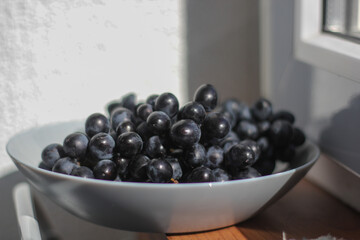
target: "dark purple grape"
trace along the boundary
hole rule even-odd
[[[276,151],[276,155],[277,159],[283,162],[291,162],[295,155],[296,154],[295,147],[293,144],[289,144],[289,145],[276,148],[275,151]]]
[[[228,150],[239,143],[239,141],[229,141],[225,143],[223,147],[223,151],[224,153],[228,152]]]
[[[126,121],[133,121],[134,117],[132,111],[128,109],[123,107],[118,107],[120,108],[116,108],[112,113],[110,117],[111,127],[115,130],[120,123]]]
[[[172,178],[175,180],[179,180],[182,177],[183,173],[182,168],[177,158],[168,156],[164,159],[167,160],[170,164],[172,168],[173,172]]]
[[[296,127],[294,127],[293,130],[293,135],[291,139],[291,143],[295,145],[296,146],[300,146],[304,144],[306,140],[306,137],[303,131],[300,129]]]
[[[160,139],[159,136],[156,135],[151,137],[146,141],[144,150],[145,150],[146,155],[150,157],[151,158],[161,158],[165,156],[166,154],[166,149],[162,144]]]
[[[95,114],[91,114],[86,120],[85,125],[85,131],[86,133],[90,138],[98,133],[102,132],[105,133],[109,133],[110,129],[110,123],[107,117],[100,113],[93,113]]]
[[[216,168],[212,170],[212,172],[214,176],[214,181],[217,182],[223,182],[231,180],[231,178],[230,174],[229,174],[224,170],[220,168]]]
[[[271,120],[273,122],[277,120],[283,120],[287,121],[291,124],[294,124],[295,120],[295,116],[290,112],[288,111],[282,110],[277,112],[272,115]]]
[[[109,103],[108,103],[106,108],[107,110],[108,116],[111,116],[112,112],[116,109],[120,107],[121,107],[121,102],[116,100],[114,101],[113,101]]]
[[[254,123],[244,120],[243,120],[239,122],[237,127],[236,128],[236,132],[238,135],[240,139],[249,139],[256,140],[259,136],[259,132],[257,127]]]
[[[179,109],[179,103],[176,97],[171,93],[164,93],[162,94],[156,98],[155,104],[155,108],[153,108],[157,111],[161,111],[164,112],[171,118],[176,115]]]
[[[55,163],[52,169],[53,172],[55,172],[70,175],[72,171],[75,167],[79,167],[75,164],[75,161],[69,157],[63,157],[65,158],[58,159]]]
[[[132,180],[136,181],[140,181],[144,182],[148,179],[147,172],[147,165],[149,164],[150,160],[147,156],[139,154],[140,155],[137,155],[133,158],[132,159],[129,164],[128,169]]]
[[[86,155],[89,139],[85,134],[78,132],[76,132],[69,135],[64,139],[63,146],[64,151],[66,155],[72,158],[75,158],[79,160],[83,160]]]
[[[150,161],[147,166],[147,175],[151,182],[158,183],[166,183],[170,182],[171,179],[173,174],[173,171],[172,167],[169,162],[164,159],[160,159],[156,158]]]
[[[148,127],[146,122],[143,122],[136,127],[136,132],[140,135],[143,140],[143,141],[147,141],[150,137],[154,135],[154,134]]]
[[[43,169],[52,169],[52,168],[57,160],[61,158],[65,157],[65,153],[62,145],[54,143],[55,144],[50,144],[44,148],[41,154],[42,161],[47,167]]]
[[[204,120],[206,116],[206,112],[204,108],[200,103],[194,102],[190,102],[186,104],[181,108],[181,114],[179,120],[182,119],[190,119],[197,123],[197,124],[201,124]]]
[[[252,116],[258,121],[260,121],[269,120],[272,115],[272,105],[270,101],[266,99],[262,98],[261,98],[255,102],[251,110]]]
[[[183,160],[187,166],[191,168],[195,168],[200,166],[204,164],[206,160],[206,153],[205,149],[202,144],[196,143],[194,145],[186,149],[184,153],[184,158]]]
[[[133,132],[128,132],[120,135],[117,139],[116,143],[116,147],[119,153],[123,156],[127,158],[130,158],[141,152],[143,146],[143,142],[142,139],[137,133]]]
[[[112,161],[108,159],[104,159],[104,160],[99,161],[95,166],[93,170],[94,177],[97,179],[108,180],[112,181],[116,179],[117,175],[117,171],[116,164]]]
[[[287,121],[281,120],[276,120],[276,121],[272,123],[269,133],[270,139],[272,143],[276,146],[285,146],[289,144],[292,138],[293,134],[293,128],[291,124]]]
[[[275,159],[264,157],[261,156],[256,163],[251,166],[256,169],[262,176],[264,176],[272,174],[275,168],[276,161],[275,160]]]
[[[101,160],[102,159],[111,159],[113,156],[113,151],[115,146],[115,142],[113,138],[110,134],[104,133],[99,133],[97,134],[91,138],[88,146],[88,150],[91,155],[97,159]]]
[[[207,137],[215,138],[219,138],[219,139],[223,138],[229,133],[230,129],[230,125],[228,121],[221,113],[217,113],[213,112],[214,113],[208,113],[203,123],[202,128],[202,133]]]
[[[75,176],[81,177],[84,178],[94,178],[93,172],[90,168],[83,166],[79,166],[81,167],[77,167],[73,168],[73,169],[70,175]]]
[[[184,119],[177,122],[171,127],[170,134],[171,140],[178,146],[183,148],[185,147],[189,147],[200,141],[201,135],[201,131],[198,125],[192,120],[188,119]]]
[[[204,108],[206,112],[210,112],[215,109],[215,108],[217,105],[217,99],[218,101],[217,93],[214,87],[210,84],[203,84],[197,89],[194,95],[194,101],[200,103]]]
[[[116,131],[117,136],[121,135],[122,133],[129,132],[135,132],[135,124],[133,122],[129,121],[124,121],[122,122],[117,126]]]
[[[204,164],[204,166],[209,168],[212,169],[219,168],[223,163],[224,158],[223,154],[224,154],[223,150],[224,149],[219,146],[212,146],[208,148],[206,154],[206,160]]]
[[[255,154],[255,162],[257,161],[260,156],[261,152],[260,146],[255,141],[248,139],[241,141],[240,144],[243,144],[250,147],[253,151]],[[251,163],[250,165],[252,165]]]
[[[243,169],[238,169],[238,171],[234,174],[233,175],[233,180],[243,179],[247,179],[259,177],[262,175],[254,168],[250,167],[247,167]]]
[[[113,158],[113,163],[114,161],[117,167],[118,175],[119,176],[121,180],[126,180],[128,177],[128,166],[130,162],[130,159],[128,158],[124,158],[119,155],[121,154],[115,154]]]
[[[139,117],[144,121],[146,121],[149,115],[153,112],[153,108],[152,105],[146,103],[139,105],[136,111],[138,117]]]
[[[151,105],[153,109],[155,108],[155,104],[156,100],[157,99],[159,95],[155,94],[152,95],[151,95],[146,99],[146,103]]]
[[[255,154],[253,150],[248,146],[243,144],[237,144],[233,146],[225,153],[225,162],[227,167],[232,168],[244,168],[248,166],[251,166],[255,161]]]
[[[222,139],[221,140],[219,144],[220,146],[224,147],[224,145],[228,142],[240,142],[240,140],[238,136],[235,132],[230,130],[228,134]]]
[[[260,136],[265,136],[265,135],[267,136],[269,132],[271,125],[272,124],[268,121],[260,121],[262,122],[258,122],[257,125],[258,131]]]
[[[201,166],[192,170],[189,174],[187,178],[187,181],[196,183],[197,182],[213,182],[215,179],[214,175],[211,169]]]
[[[234,117],[235,118],[234,121],[237,122],[239,118],[242,107],[241,103],[238,100],[234,99],[229,99],[225,101],[224,101],[221,106],[222,111],[231,113]]]
[[[121,105],[125,108],[130,109],[128,110],[134,111],[136,104],[136,95],[133,93],[129,93],[125,95],[124,95],[121,100]]]
[[[45,170],[52,171],[52,167],[49,167],[45,162],[41,161],[38,166],[40,168]]]
[[[240,103],[239,108],[240,106],[240,110],[238,118],[239,121],[245,120],[248,121],[253,121],[253,119],[250,108],[244,103]]]
[[[257,141],[257,143],[259,146],[261,150],[261,152],[266,152],[269,148],[270,144],[268,138],[266,137],[260,137]]]
[[[153,111],[148,117],[146,121],[148,129],[154,133],[155,134],[162,134],[167,132],[170,128],[171,124],[170,117],[165,113],[161,111]]]

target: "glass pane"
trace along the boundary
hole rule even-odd
[[[323,19],[323,31],[330,33],[353,40],[359,42],[360,40],[360,17],[359,0],[324,0],[323,4],[324,8]]]

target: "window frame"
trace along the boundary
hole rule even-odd
[[[323,11],[323,0],[296,0],[295,5],[294,48],[294,53],[295,59],[326,70],[333,73],[355,81],[360,82],[360,44],[352,42],[346,39],[341,38],[322,31]]]

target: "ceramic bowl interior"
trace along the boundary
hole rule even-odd
[[[303,178],[319,157],[319,148],[308,140],[304,145],[297,149],[296,157],[289,168],[281,172],[274,174],[251,179],[238,180],[219,183],[156,184],[148,183],[116,182],[92,179],[87,179],[55,173],[38,168],[41,158],[41,150],[50,143],[62,143],[63,139],[70,133],[83,130],[83,121],[74,121],[37,127],[20,133],[12,137],[7,144],[7,151],[19,170],[23,173],[32,186],[47,196],[53,201],[76,216],[94,223],[114,228],[131,231],[178,233],[204,231],[232,225],[241,222],[255,215],[282,196]]]

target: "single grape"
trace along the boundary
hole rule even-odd
[[[150,157],[151,158],[161,158],[165,156],[166,154],[166,149],[162,144],[160,139],[159,136],[155,135],[155,136],[150,137],[146,143],[145,144],[145,148],[144,148],[146,155]]]
[[[46,169],[52,169],[52,168],[57,160],[61,158],[65,157],[65,153],[62,145],[54,143],[55,144],[50,144],[46,146],[43,150],[41,154],[42,161],[46,166],[47,167],[43,166],[45,170]]]
[[[95,166],[93,170],[94,177],[97,179],[108,180],[112,181],[116,179],[117,175],[117,171],[116,164],[112,161],[108,159],[104,159],[104,160],[99,161]]]
[[[91,155],[96,158],[100,160],[103,159],[111,159],[113,156],[113,151],[115,146],[115,142],[113,138],[110,134],[100,132],[91,138],[88,146],[88,150]]]
[[[239,122],[236,128],[236,133],[238,134],[239,138],[243,140],[246,139],[251,139],[256,140],[259,136],[259,132],[257,126],[253,123],[246,120],[243,120]]]
[[[283,110],[281,110],[279,111],[274,113],[272,117],[271,116],[271,121],[273,122],[277,120],[283,120],[287,121],[291,124],[294,124],[295,120],[295,117],[291,112]]]
[[[119,123],[116,129],[116,135],[118,136],[122,134],[122,133],[129,132],[135,132],[135,124],[133,122],[129,121],[124,121],[120,123]]]
[[[204,164],[206,160],[206,153],[205,149],[202,144],[196,143],[194,145],[186,149],[184,153],[184,159],[183,159],[186,165],[191,168],[195,168],[200,166]]]
[[[206,137],[223,138],[229,133],[230,129],[230,125],[227,119],[220,113],[211,112],[213,113],[208,113],[203,123],[202,127],[202,131]]]
[[[227,166],[231,168],[244,168],[248,166],[249,166],[255,162],[255,155],[254,151],[248,146],[240,143],[231,147],[225,154],[225,160],[226,166]]]
[[[69,135],[64,139],[63,146],[64,151],[66,156],[68,156],[72,158],[75,158],[81,161],[83,160],[86,155],[87,150],[89,141],[89,139],[84,133],[76,132]]]
[[[276,146],[285,146],[289,144],[293,136],[293,128],[291,124],[287,121],[281,120],[277,120],[272,123],[269,134],[271,142]]]
[[[128,177],[128,166],[130,162],[130,159],[128,158],[124,158],[119,155],[121,154],[115,154],[113,158],[113,160],[115,163],[117,167],[118,172],[118,176],[119,176],[121,180],[126,180]]]
[[[157,94],[152,94],[154,95],[150,95],[146,100],[146,103],[151,105],[153,109],[155,108],[155,104],[156,100],[157,99],[159,95]]]
[[[203,84],[197,89],[194,95],[194,101],[200,103],[204,108],[206,112],[210,112],[215,109],[218,100],[217,93],[213,85],[209,84]]]
[[[220,147],[215,145],[208,148],[206,154],[206,160],[204,164],[204,166],[205,166],[211,169],[219,168],[223,163],[224,158],[223,153],[224,155],[223,148]]]
[[[181,111],[179,120],[182,119],[190,119],[197,123],[197,124],[201,124],[204,120],[206,116],[206,112],[204,108],[200,103],[194,102],[190,102],[186,104],[181,108]]]
[[[252,115],[256,120],[261,121],[268,120],[271,118],[272,114],[272,105],[270,101],[266,99],[262,98],[259,98],[254,104],[251,110]]]
[[[130,157],[130,158],[141,152],[141,151],[143,147],[143,143],[142,139],[137,133],[133,132],[128,132],[120,135],[117,139],[116,143],[116,147],[118,151],[122,156],[126,157]]]
[[[134,111],[136,104],[136,98],[137,98],[135,94],[133,93],[129,93],[125,95],[124,95],[121,100],[121,105],[125,108],[130,109],[128,110]]]
[[[180,120],[174,124],[171,128],[170,133],[171,140],[178,146],[183,148],[191,146],[199,141],[201,137],[201,131],[198,125],[192,120],[188,119],[183,119],[185,120]]]
[[[149,164],[150,160],[147,156],[140,154],[132,158],[132,159],[129,164],[128,168],[130,175],[131,179],[134,181],[144,182],[148,179],[147,172],[147,165]]]
[[[295,145],[296,146],[300,146],[304,144],[306,140],[306,137],[303,131],[300,129],[296,127],[294,127],[293,130],[293,135],[291,139],[291,143]]]
[[[255,162],[257,161],[260,156],[261,152],[260,146],[254,141],[250,139],[248,139],[241,141],[240,144],[243,144],[250,147],[253,151],[255,154]],[[251,165],[254,163],[249,164]]]
[[[229,174],[224,170],[220,168],[216,168],[212,170],[212,172],[214,176],[214,181],[217,182],[223,182],[231,180],[231,178],[230,174]]]
[[[175,180],[180,180],[183,174],[183,171],[181,165],[178,160],[178,159],[174,157],[168,156],[169,157],[165,157],[165,161],[166,159],[170,164],[172,168],[173,172],[172,178]]]
[[[72,171],[75,167],[77,167],[74,160],[69,157],[63,157],[65,158],[61,158],[56,161],[52,169],[53,172],[55,172],[70,175]]]
[[[196,183],[197,182],[213,182],[215,179],[214,175],[211,169],[201,166],[192,170],[189,174],[187,178],[187,181]]]
[[[138,107],[136,111],[138,117],[139,117],[144,121],[146,121],[149,115],[153,112],[153,108],[151,104],[144,103],[139,106]]]
[[[176,115],[179,109],[179,103],[176,97],[176,96],[171,93],[164,93],[162,94],[156,98],[155,104],[155,108],[153,108],[157,111],[161,111],[165,113],[171,118]]]
[[[110,123],[107,117],[100,113],[93,113],[95,114],[91,114],[86,120],[85,125],[85,131],[87,135],[91,138],[92,137],[98,133],[102,132],[105,133],[109,133],[110,129]]]
[[[246,167],[246,168],[237,169],[239,170],[233,175],[233,179],[235,180],[240,179],[246,179],[259,177],[262,175],[254,168],[250,167]]]
[[[169,182],[172,177],[173,173],[173,171],[172,167],[169,162],[164,159],[160,159],[156,158],[150,161],[147,166],[147,175],[151,181],[151,182],[158,183],[165,183]]]
[[[81,177],[84,178],[94,178],[94,176],[93,172],[90,168],[83,166],[79,166],[81,167],[77,167],[73,168],[73,169],[70,175],[75,176]]]
[[[167,132],[170,128],[171,124],[170,117],[165,113],[161,111],[153,111],[148,117],[146,121],[148,129],[154,133],[155,134],[162,134]]]

